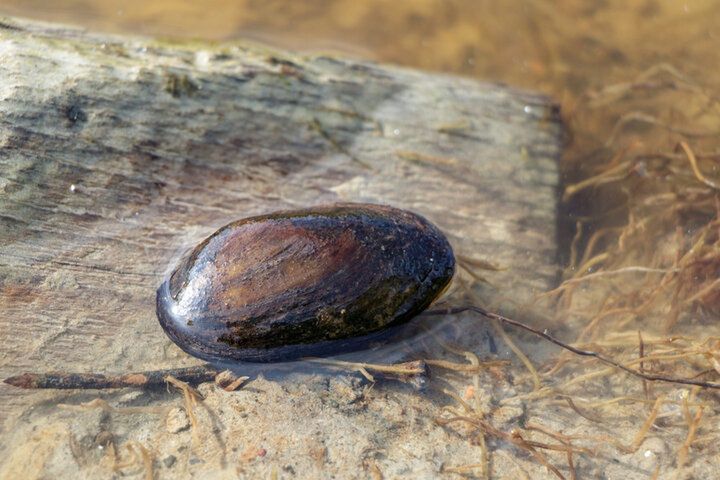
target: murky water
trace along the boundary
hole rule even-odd
[[[575,330],[567,339],[616,357],[629,365],[667,376],[718,381],[720,337],[720,135],[720,3],[712,1],[486,1],[272,1],[84,1],[2,0],[0,13],[77,24],[103,31],[219,41],[247,37],[292,50],[336,53],[513,85],[550,94],[558,101],[570,135],[561,166],[563,177],[561,253],[566,266],[563,285],[538,299],[538,307],[550,307]],[[516,473],[497,469],[509,451],[522,457],[529,451],[517,438],[567,446],[575,466],[562,456],[551,456],[549,464],[561,466],[563,476],[582,478],[616,460],[627,467],[607,474],[611,478],[664,478],[673,474],[717,479],[719,398],[708,389],[665,383],[641,382],[562,355],[561,360],[538,366],[544,387],[516,395],[526,404],[516,422],[524,428],[516,437],[508,426],[499,433],[481,422],[503,408],[518,408],[507,393],[474,402],[472,381],[461,397],[467,402],[463,419],[482,408],[488,416],[462,421],[457,430],[465,445],[481,445],[480,450],[470,451],[467,463],[444,470],[482,477],[490,464],[492,478],[515,478]],[[584,438],[573,423],[559,419],[544,437],[531,437],[544,427],[533,426],[533,411],[561,404],[589,422]],[[383,475],[379,455],[364,468],[369,476]],[[599,443],[618,447],[598,461]],[[587,374],[591,387],[577,379]],[[593,388],[604,382],[604,394]],[[641,353],[648,358],[640,364],[637,358]]]

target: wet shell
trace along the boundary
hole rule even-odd
[[[330,355],[356,349],[378,338],[390,327],[405,322],[425,309],[442,292],[453,276],[455,261],[450,244],[437,227],[416,214],[387,206],[364,204],[338,204],[302,210],[281,212],[239,220],[219,229],[185,257],[157,292],[157,315],[162,326],[173,341],[191,355],[210,360],[277,361],[295,359],[304,356]]]

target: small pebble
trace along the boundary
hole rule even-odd
[[[633,454],[632,457],[631,463],[647,470],[653,470],[663,458],[667,456],[669,452],[667,445],[660,437],[647,437],[643,442],[638,451]]]
[[[142,396],[146,393],[140,390],[133,391],[129,392],[122,395],[118,398],[118,403],[123,404],[127,404],[132,402],[136,400]]]
[[[94,441],[97,446],[102,448],[106,447],[110,444],[113,443],[114,439],[112,433],[106,430],[103,430],[98,433],[95,438]]]
[[[163,464],[164,464],[166,468],[171,468],[175,463],[177,459],[174,455],[170,455],[163,459]]]

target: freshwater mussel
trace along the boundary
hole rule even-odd
[[[446,238],[436,226],[417,214],[383,205],[346,203],[280,212],[238,220],[219,229],[185,256],[157,291],[157,315],[162,326],[171,339],[187,353],[207,360],[264,362],[292,360],[300,357],[337,354],[355,350],[376,341],[395,326],[402,324],[426,309],[448,284],[453,276],[455,263],[453,252]]]

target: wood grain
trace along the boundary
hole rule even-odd
[[[420,213],[442,227],[459,255],[486,260],[504,269],[484,275],[492,282],[483,293],[490,305],[510,296],[520,302],[555,282],[556,191],[562,128],[554,105],[543,96],[467,79],[323,56],[305,57],[248,44],[165,43],[148,39],[104,36],[67,27],[7,18],[0,21],[0,342],[0,377],[45,370],[114,372],[197,364],[169,342],[155,319],[155,290],[182,253],[228,221],[260,213],[338,201],[386,203]],[[0,384],[0,417],[6,430],[12,427],[24,410],[53,393],[31,393]]]

